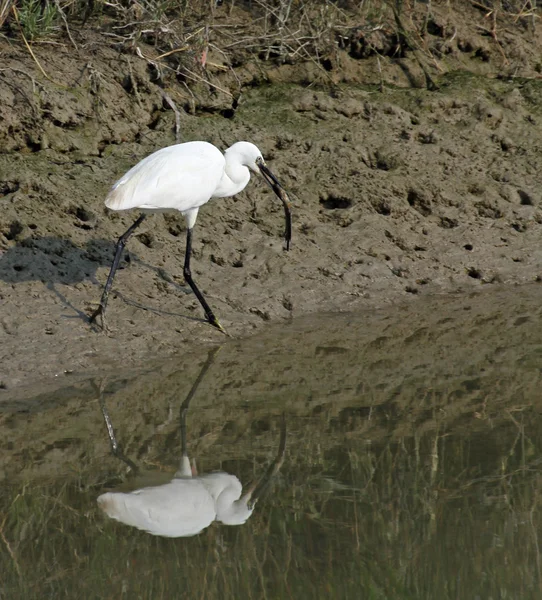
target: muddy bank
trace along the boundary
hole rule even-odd
[[[291,252],[283,251],[283,209],[261,182],[254,182],[236,198],[210,202],[201,212],[196,228],[194,274],[230,335],[244,335],[269,321],[284,320],[311,312],[345,310],[403,302],[428,294],[482,289],[491,285],[515,285],[538,280],[540,273],[541,196],[537,182],[542,121],[539,102],[540,82],[508,82],[452,77],[444,91],[390,90],[384,94],[346,87],[333,94],[289,86],[250,91],[234,119],[183,116],[184,139],[205,138],[223,147],[237,139],[250,139],[259,145],[293,197],[294,237]],[[128,257],[115,285],[119,297],[110,301],[109,315],[110,335],[91,332],[85,316],[99,296],[112,257],[113,243],[133,220],[133,214],[107,214],[102,202],[110,183],[141,157],[172,139],[166,114],[163,131],[154,130],[139,144],[112,146],[106,154],[78,159],[53,150],[0,156],[0,170],[7,189],[3,198],[1,276],[2,314],[2,382],[8,388],[69,370],[97,369],[114,364],[128,365],[147,357],[164,356],[182,350],[184,344],[224,341],[223,336],[203,323],[200,307],[183,282],[184,223],[181,216],[158,215],[148,220],[130,242]]]
[[[537,33],[528,28],[514,31],[509,46],[526,48],[516,69],[524,78],[494,79],[493,74],[503,74],[499,51],[490,44],[482,61],[477,50],[483,39],[446,54],[445,68],[438,72],[439,90],[400,87],[420,80],[396,76],[419,64],[411,51],[398,61],[386,60],[381,81],[374,56],[356,57],[343,48],[344,62],[332,69],[333,81],[313,77],[301,84],[291,65],[262,64],[267,76],[257,80],[248,77],[255,64],[244,65],[236,107],[216,90],[218,83],[186,89],[170,81],[167,90],[179,110],[181,140],[205,139],[223,148],[242,138],[256,143],[293,198],[294,234],[291,252],[284,252],[282,207],[262,183],[253,181],[239,197],[211,202],[201,210],[195,232],[193,274],[229,335],[241,338],[270,323],[325,311],[348,311],[408,303],[422,296],[477,291],[538,281],[542,275],[540,243],[542,216],[539,180],[542,131],[542,83],[536,72]],[[3,152],[0,156],[0,393],[66,373],[129,368],[138,363],[186,352],[195,345],[223,343],[223,335],[205,324],[200,306],[183,281],[184,223],[181,215],[159,215],[147,220],[131,240],[109,305],[109,334],[91,332],[87,320],[106,277],[115,241],[137,215],[109,213],[102,202],[111,183],[145,155],[176,140],[175,114],[149,75],[147,62],[97,44],[95,34],[81,30],[78,41],[94,58],[63,48],[62,63],[51,80],[41,78],[33,61],[22,48],[6,44],[0,49],[8,67],[1,74]],[[49,73],[60,56],[43,44],[39,56]]]

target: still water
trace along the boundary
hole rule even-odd
[[[514,290],[456,298],[436,298],[368,313],[313,316],[270,328],[251,339],[226,341],[216,353],[207,348],[135,372],[111,373],[92,380],[82,374],[58,383],[45,382],[39,390],[5,391],[0,397],[0,598],[223,598],[542,599],[541,558],[541,406],[542,331],[538,285]],[[200,474],[219,470],[238,477],[245,486],[258,479],[276,457],[284,414],[286,447],[283,464],[244,525],[230,526],[214,522],[193,537],[163,538],[110,519],[96,505],[103,491],[167,483],[179,467],[181,453],[179,430],[180,406],[194,389],[186,416],[188,451]],[[137,476],[112,454],[101,406],[105,406],[124,454],[142,470]]]

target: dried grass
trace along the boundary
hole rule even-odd
[[[360,0],[296,2],[292,0],[253,0],[249,3],[241,3],[230,0],[218,8],[215,1],[174,2],[159,0],[121,0],[85,2],[81,0],[0,0],[0,29],[9,34],[19,36],[26,44],[46,38],[65,35],[77,50],[76,29],[87,26],[98,27],[105,38],[125,52],[142,56],[157,70],[159,80],[167,72],[189,82],[202,82],[216,86],[209,73],[232,70],[232,66],[255,58],[280,64],[313,63],[324,73],[337,67],[338,52],[342,49],[352,52],[359,47],[362,56],[376,55],[379,60],[402,57],[408,52],[412,54],[425,76],[427,87],[435,89],[436,85],[430,73],[432,69],[441,70],[436,58],[427,44],[427,27],[435,6],[446,4],[445,0]],[[504,51],[499,40],[499,34],[505,23],[531,23],[534,29],[540,10],[536,0],[470,0],[470,5],[483,12],[483,22],[480,26],[495,42],[505,61]],[[211,53],[219,59],[208,61]],[[217,90],[229,94],[218,86]]]

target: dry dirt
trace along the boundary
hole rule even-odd
[[[253,182],[238,197],[211,202],[201,210],[195,232],[193,274],[230,336],[244,337],[268,323],[325,311],[347,311],[404,303],[426,295],[462,293],[541,280],[542,194],[540,190],[542,124],[541,29],[518,23],[501,26],[499,40],[487,35],[487,19],[469,3],[460,3],[456,14],[437,6],[428,44],[434,59],[425,61],[439,89],[425,90],[418,52],[379,60],[349,47],[337,50],[325,69],[311,62],[293,65],[248,61],[233,72],[208,74],[212,85],[200,83],[189,88],[172,80],[160,82],[180,111],[180,140],[204,139],[224,148],[242,138],[256,143],[293,199],[293,238],[291,252],[284,251],[282,208],[262,182]],[[148,60],[108,47],[100,33],[87,29],[72,32],[77,50],[68,42],[32,46],[43,72],[24,46],[0,37],[0,388],[0,398],[24,386],[72,371],[105,372],[190,351],[195,345],[223,342],[224,336],[202,321],[202,310],[183,281],[184,223],[181,215],[159,215],[147,220],[131,241],[109,304],[109,334],[92,331],[87,317],[101,293],[116,239],[137,215],[109,213],[102,204],[109,186],[131,166],[154,150],[175,142],[175,116],[151,77]],[[235,100],[215,86],[232,89],[234,78],[240,91]],[[144,56],[152,56],[153,49],[144,47]]]

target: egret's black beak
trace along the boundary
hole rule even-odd
[[[292,229],[291,224],[291,220],[290,201],[287,193],[278,180],[261,158],[257,158],[256,163],[262,176],[266,182],[281,201],[284,208],[286,223],[285,237],[286,245],[286,249],[289,250],[290,246]]]
[[[282,466],[284,459],[286,443],[286,425],[284,413],[281,418],[281,428],[279,446],[276,458],[270,465],[261,479],[251,486],[245,495],[248,500],[247,505],[250,510],[255,507],[256,502],[264,496],[268,489],[272,480],[276,475]]]

